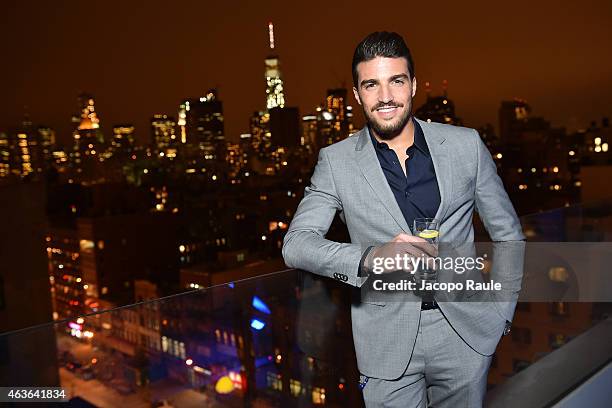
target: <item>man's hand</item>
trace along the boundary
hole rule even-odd
[[[389,242],[381,246],[373,248],[366,257],[364,264],[364,268],[370,273],[388,273],[403,270],[407,272],[413,272],[414,264],[411,259],[421,257],[426,262],[431,257],[436,257],[438,253],[437,246],[428,242],[422,238],[404,233],[400,233]],[[385,266],[385,260],[392,259],[394,262],[386,261],[388,265],[393,264],[393,268]]]

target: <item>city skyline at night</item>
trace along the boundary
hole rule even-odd
[[[520,97],[529,101],[538,115],[548,118],[556,126],[567,126],[569,130],[587,127],[590,122],[608,116],[612,109],[607,97],[612,85],[605,75],[612,63],[607,55],[600,55],[610,29],[603,21],[610,13],[610,5],[602,2],[572,10],[560,6],[554,9],[535,4],[516,4],[498,12],[516,17],[502,21],[475,6],[447,6],[438,14],[417,8],[394,13],[383,26],[375,19],[355,24],[363,6],[335,5],[325,7],[325,18],[315,3],[295,13],[280,5],[244,5],[236,11],[223,5],[189,6],[176,10],[173,19],[164,18],[163,8],[153,6],[144,11],[124,5],[120,8],[73,5],[59,8],[42,4],[36,8],[14,5],[7,10],[4,38],[17,38],[6,43],[5,54],[12,63],[2,66],[6,94],[15,96],[1,101],[0,128],[7,129],[18,125],[26,112],[34,122],[56,128],[59,141],[68,142],[72,131],[70,117],[74,109],[74,97],[82,91],[94,93],[105,133],[110,134],[115,124],[134,123],[136,140],[149,141],[149,118],[155,114],[175,115],[180,100],[202,96],[209,88],[216,88],[225,104],[226,138],[235,141],[248,129],[249,118],[254,111],[264,109],[264,61],[270,50],[267,22],[274,21],[275,51],[282,61],[283,83],[289,105],[299,107],[301,116],[309,114],[319,105],[326,88],[350,87],[350,60],[355,44],[367,33],[378,29],[395,30],[405,36],[415,56],[417,78],[420,82],[416,100],[417,107],[425,101],[425,81],[431,82],[433,94],[441,93],[442,81],[448,79],[450,94],[466,126],[478,126],[495,122],[499,101]],[[20,19],[31,21],[29,32],[15,36]],[[162,29],[151,29],[149,21],[160,21]],[[355,109],[357,125],[362,125],[361,109]],[[83,35],[79,35],[76,24],[84,23]],[[530,12],[521,15],[522,5]],[[350,95],[348,103],[357,106]]]

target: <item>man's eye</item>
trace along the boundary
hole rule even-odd
[[[376,85],[372,83],[367,83],[369,84],[366,84],[365,88],[368,89],[369,89],[374,86]]]
[[[394,82],[394,83],[399,84],[400,84],[400,85],[404,83],[404,81],[400,79],[396,79]]]

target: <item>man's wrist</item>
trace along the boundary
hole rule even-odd
[[[369,271],[364,266],[366,260],[371,251],[375,248],[375,246],[371,246],[367,248],[366,248],[360,260],[358,271],[358,277],[365,277],[369,275]]]

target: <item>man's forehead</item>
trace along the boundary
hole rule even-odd
[[[408,65],[406,59],[402,57],[393,58],[383,57],[374,57],[376,58],[366,61],[362,61],[357,65],[357,69],[362,80],[371,77],[387,77],[404,74],[409,75]]]

